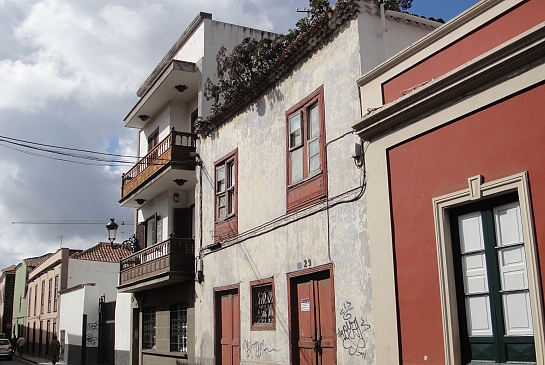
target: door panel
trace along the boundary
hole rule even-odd
[[[220,353],[216,355],[220,365],[240,365],[240,310],[238,290],[228,292],[218,293],[217,305],[219,306],[216,311],[217,315],[216,322],[218,325],[217,343],[220,343],[217,347]]]
[[[336,338],[334,308],[333,286],[329,271],[324,271],[308,275],[292,278],[290,283],[291,287],[290,297],[292,301],[290,308],[292,315],[292,356],[294,365],[336,365]]]

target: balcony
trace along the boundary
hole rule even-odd
[[[195,152],[195,142],[197,138],[195,134],[173,131],[164,139],[159,144],[137,163],[134,167],[122,176],[122,187],[120,203],[122,207],[137,207],[140,205],[136,201],[143,201],[150,200],[161,193],[172,188],[185,189],[189,189],[194,187],[196,183],[195,168],[195,160],[189,157],[189,152]],[[188,184],[183,187],[174,180],[180,181],[185,180]]]
[[[120,292],[128,292],[132,293],[187,281],[194,279],[195,262],[194,255],[194,241],[190,239],[171,238],[167,240],[137,252],[121,260],[120,265],[120,280],[118,290]]]

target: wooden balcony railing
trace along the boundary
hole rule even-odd
[[[194,247],[194,241],[190,239],[171,238],[167,240],[137,252],[121,260],[120,265],[120,287],[126,286],[132,283],[138,283],[138,286],[144,288],[146,285],[146,280],[153,280],[159,277],[171,274],[182,274],[193,275],[195,270]],[[166,280],[165,285],[171,284]]]
[[[173,165],[172,162],[176,162],[176,166],[183,169],[194,170],[194,165],[189,157],[189,153],[195,151],[195,142],[198,135],[182,132],[178,132],[173,129],[169,135],[165,138],[143,158],[130,170],[122,176],[122,190],[121,199],[125,197],[149,179],[155,173],[168,164]]]

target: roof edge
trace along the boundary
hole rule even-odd
[[[212,13],[200,12],[193,20],[190,24],[170,49],[159,63],[137,91],[137,96],[142,97],[149,89],[153,83],[156,78],[163,72],[164,68],[168,66],[173,59],[175,54],[178,52],[181,47],[193,33],[200,24],[206,19],[212,19]]]

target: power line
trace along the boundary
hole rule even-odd
[[[103,221],[81,220],[23,220],[19,221],[13,221],[12,224],[90,224],[88,225],[95,224],[107,224],[108,222]],[[125,225],[134,225],[134,222],[120,221],[119,224],[120,226]]]

